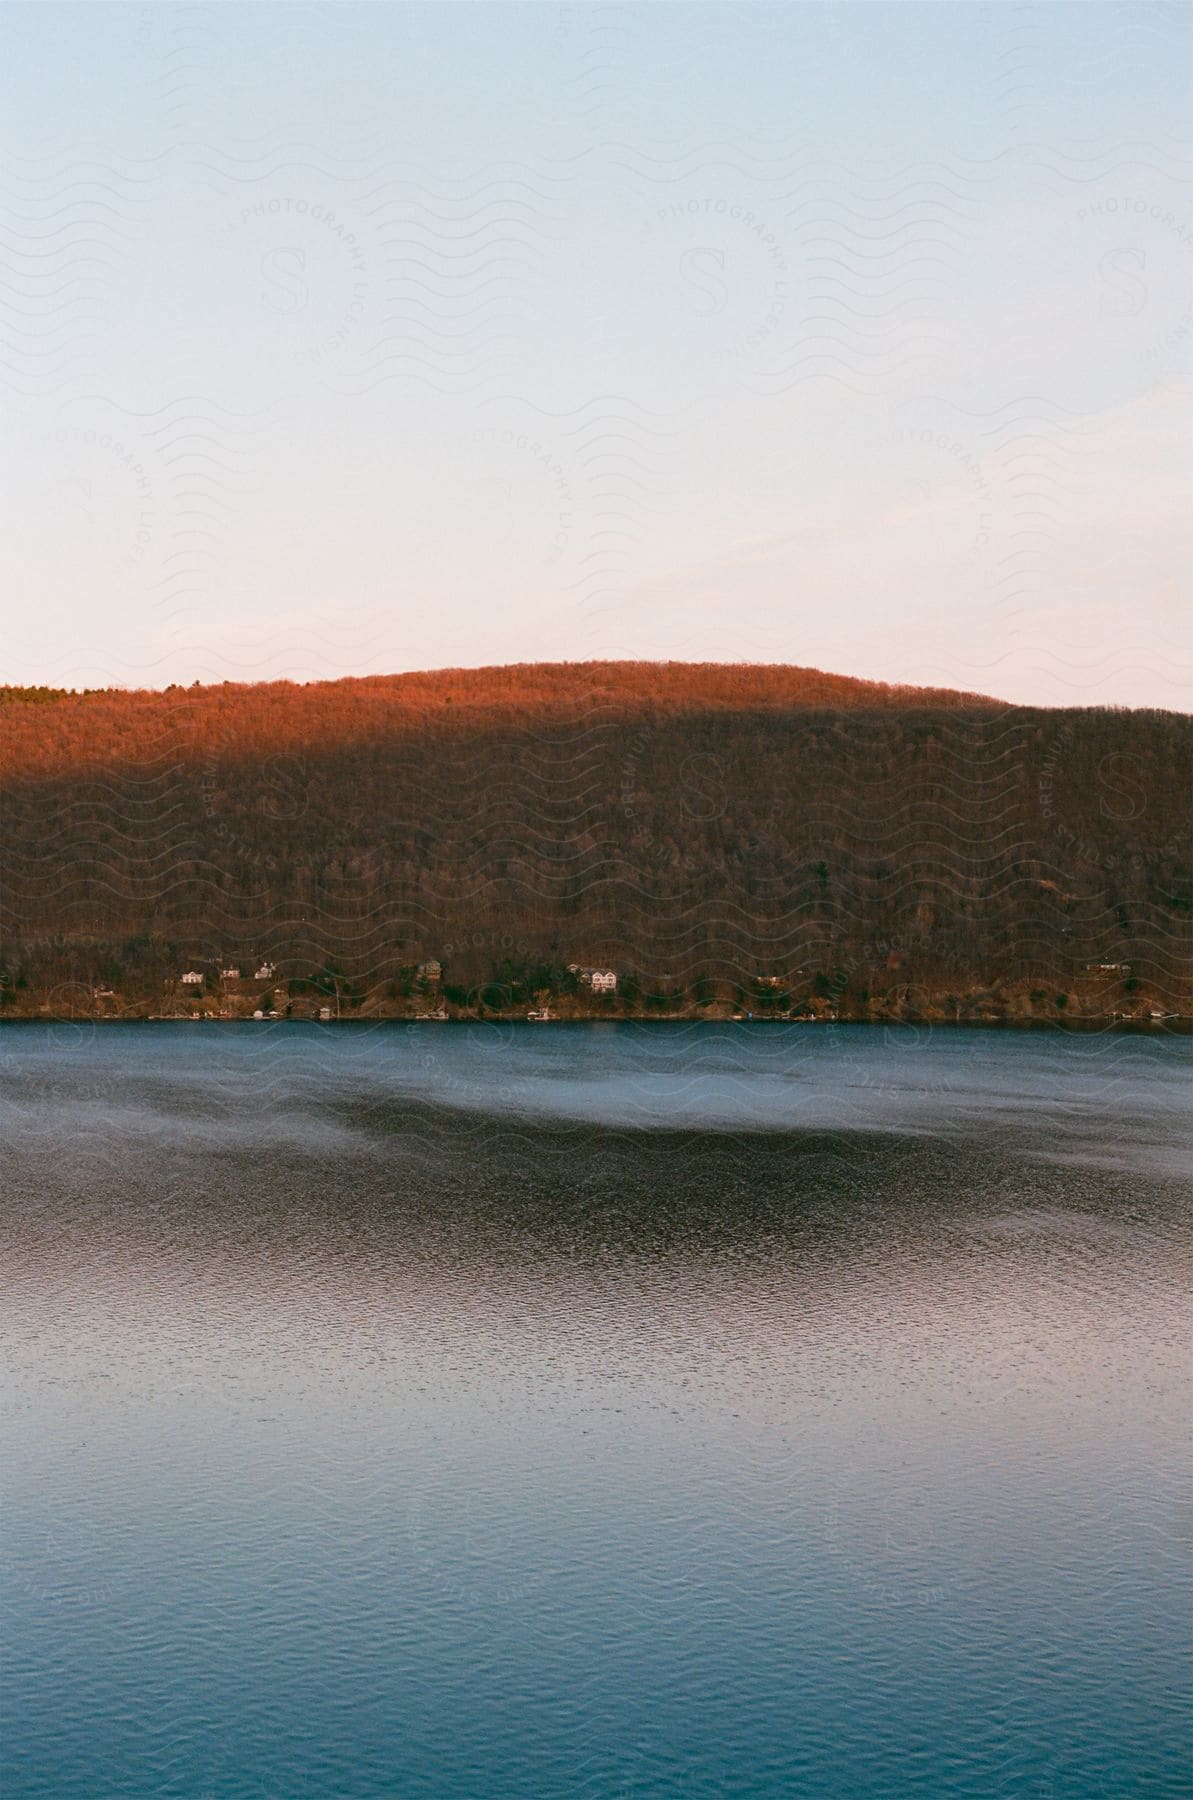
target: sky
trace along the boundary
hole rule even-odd
[[[882,680],[965,687],[1028,703],[1188,706],[1193,249],[1191,11],[1174,5],[66,5],[0,8],[0,496],[6,564],[3,681],[74,686],[322,677],[487,663],[612,658],[789,662]]]

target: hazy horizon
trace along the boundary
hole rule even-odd
[[[4,12],[0,323],[10,680],[73,687],[294,679],[569,660],[738,661],[839,670],[861,679],[992,692],[1012,703],[1188,706],[1193,216],[1188,203],[1189,15],[1172,7],[199,7],[9,5]]]

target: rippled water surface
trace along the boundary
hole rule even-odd
[[[300,1800],[330,1796],[631,1797],[1189,1794],[1188,1212],[1188,1040],[806,1027],[309,1027],[305,1026],[9,1027],[1,1033],[5,1367],[0,1619],[0,1795]]]

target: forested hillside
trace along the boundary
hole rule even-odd
[[[1189,719],[1159,712],[1018,709],[971,694],[885,687],[795,668],[579,663],[330,682],[136,691],[0,690],[3,996],[11,1010],[38,1010],[53,993],[143,1005],[187,967],[271,958],[284,985],[332,970],[351,1004],[370,1010],[411,999],[415,964],[440,958],[445,989],[461,1004],[497,981],[517,1004],[536,988],[562,992],[568,962],[617,969],[621,996],[658,1006],[821,1003],[858,1017],[965,1006],[967,1016],[1189,1009]]]

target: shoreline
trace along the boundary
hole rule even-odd
[[[343,1028],[412,1027],[433,1025],[538,1029],[544,1026],[649,1026],[654,1028],[748,1026],[818,1028],[823,1031],[841,1027],[915,1030],[1038,1031],[1072,1035],[1111,1031],[1128,1035],[1193,1036],[1193,1015],[1173,1015],[1154,1020],[1089,1015],[1064,1019],[1005,1018],[1001,1019],[959,1019],[934,1017],[803,1019],[771,1017],[735,1018],[708,1018],[697,1015],[662,1018],[652,1014],[623,1014],[612,1018],[592,1013],[532,1021],[521,1015],[396,1015],[358,1015],[336,1019],[198,1015],[96,1014],[11,1013],[0,1016],[0,1028],[37,1025],[134,1027],[143,1025]]]

